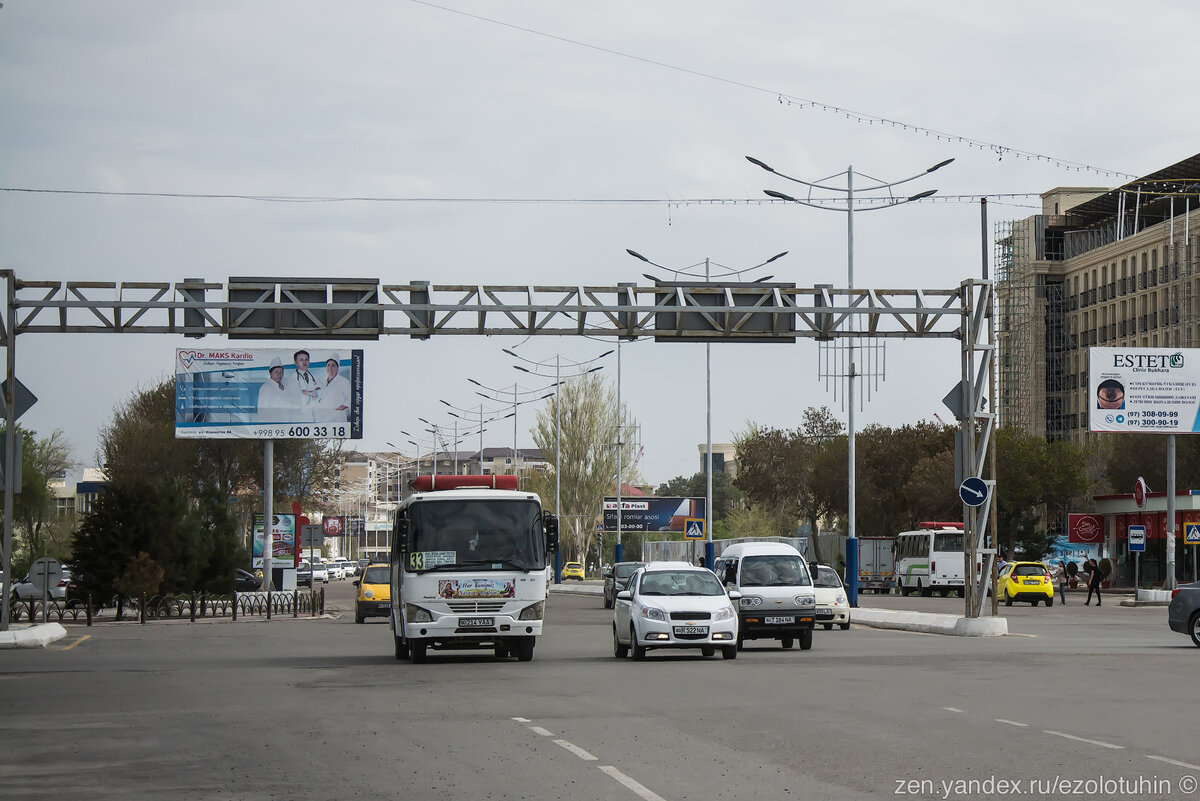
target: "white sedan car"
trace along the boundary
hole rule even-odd
[[[314,583],[319,581],[324,583],[328,583],[330,579],[329,567],[327,563],[319,562],[314,562],[312,566],[312,580]]]
[[[634,659],[643,660],[648,649],[667,648],[699,648],[704,656],[712,656],[719,646],[725,659],[734,659],[737,655],[738,616],[732,602],[741,597],[739,592],[728,593],[711,571],[682,562],[650,562],[631,577],[627,589],[616,594],[613,625],[614,655],[623,659],[631,650]]]
[[[844,587],[839,575],[835,569],[826,565],[818,565],[813,574],[814,587],[816,596],[815,622],[830,631],[836,622],[842,630],[848,630],[850,626],[850,608]]]
[[[345,578],[344,568],[340,564],[335,561],[327,562],[327,567],[330,580],[340,580]]]

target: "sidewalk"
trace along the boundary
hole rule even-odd
[[[67,631],[60,623],[53,622],[41,624],[10,624],[10,631],[0,632],[0,649],[31,648],[44,648],[50,643],[63,638],[67,635]]]

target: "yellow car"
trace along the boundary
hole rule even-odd
[[[390,566],[386,563],[368,564],[360,578],[355,580],[353,584],[357,587],[355,601],[355,622],[361,624],[369,616],[387,617],[390,613]]]
[[[577,562],[568,562],[563,566],[562,576],[563,580],[574,578],[581,581],[584,579],[584,569],[581,563]]]
[[[1038,562],[1013,562],[1006,565],[999,574],[997,582],[999,597],[1004,600],[1006,606],[1011,606],[1014,600],[1028,601],[1035,607],[1041,600],[1048,606],[1053,606],[1055,589],[1048,569],[1045,564]]]

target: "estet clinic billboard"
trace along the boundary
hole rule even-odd
[[[661,497],[622,497],[620,505],[621,518],[620,525],[621,530],[635,532],[684,531],[686,518],[705,517],[705,498]],[[617,531],[617,501],[615,497],[605,497],[603,504],[603,525],[605,531]]]
[[[1200,431],[1200,349],[1160,348],[1112,348],[1094,347],[1089,350],[1089,381],[1088,385],[1089,429],[1094,432],[1180,433]]]
[[[249,439],[360,439],[363,435],[363,350],[301,349],[233,349],[225,350],[177,349],[175,362],[176,390],[176,438]]]

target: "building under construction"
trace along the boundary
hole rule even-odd
[[[1042,194],[1042,214],[998,225],[996,243],[998,378],[997,407],[1000,425],[1012,425],[1050,440],[1070,438],[1083,444],[1088,430],[1087,348],[1096,345],[1112,347],[1200,347],[1200,158],[1199,154],[1117,188],[1061,187]]]

